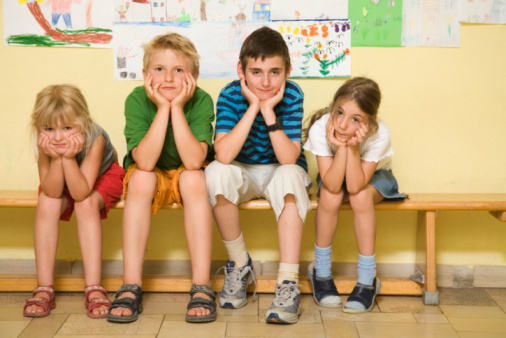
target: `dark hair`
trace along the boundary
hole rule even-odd
[[[378,126],[376,118],[381,100],[381,92],[379,86],[374,80],[363,77],[355,77],[345,82],[337,91],[329,108],[320,109],[309,118],[309,122],[306,122],[307,127],[302,130],[302,136],[304,140],[306,140],[311,126],[325,114],[329,112],[333,114],[337,112],[338,106],[342,100],[354,100],[360,109],[370,117],[369,120],[373,131],[376,131]]]
[[[281,34],[278,32],[268,27],[265,26],[258,29],[251,33],[245,40],[242,45],[239,58],[243,72],[246,70],[246,65],[250,58],[255,60],[260,57],[262,61],[269,57],[280,56],[283,60],[286,72],[290,71],[291,64],[289,52],[288,48]]]

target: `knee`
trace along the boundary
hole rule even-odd
[[[297,170],[299,166],[295,165],[282,165],[277,168],[276,169],[273,175],[272,180],[275,181],[284,180],[288,180],[291,182],[297,181],[301,181],[301,179],[300,175]]]
[[[38,212],[43,213],[48,215],[56,213],[60,213],[62,208],[63,200],[62,198],[54,198],[47,196],[43,191],[39,196],[37,206]]]
[[[128,182],[128,195],[146,195],[152,198],[157,187],[158,178],[155,172],[150,172],[137,169],[132,174]]]
[[[321,191],[320,192],[320,197],[318,203],[318,208],[320,208],[324,210],[339,210],[340,207],[342,203],[344,197],[344,193],[342,189],[339,193],[332,193],[322,187]]]
[[[182,171],[179,177],[179,188],[181,193],[200,194],[204,193],[207,197],[206,179],[205,175],[203,171],[199,169],[200,170],[186,170]]]
[[[350,197],[350,204],[354,212],[357,212],[369,210],[374,207],[373,198],[373,196],[369,189],[362,189],[362,190],[355,194],[350,194],[349,199]]]
[[[98,201],[94,200],[93,195],[93,194],[81,201],[77,202],[76,200],[74,203],[74,209],[76,213],[76,215],[81,214],[86,215],[99,210],[99,208]]]

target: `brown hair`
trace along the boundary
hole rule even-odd
[[[376,118],[377,116],[381,100],[381,92],[379,86],[374,80],[363,77],[355,77],[345,82],[337,91],[329,108],[328,107],[317,111],[306,122],[307,126],[302,131],[303,140],[306,140],[308,136],[309,130],[314,123],[327,113],[335,114],[339,105],[342,100],[353,100],[363,112],[369,116],[369,122],[374,132],[377,130],[378,126]]]
[[[92,134],[96,132],[96,126],[91,118],[86,101],[82,93],[76,86],[69,84],[63,84],[61,85],[53,85],[43,88],[37,95],[33,111],[31,115],[31,121],[32,137],[35,142],[35,148],[36,156],[38,156],[37,141],[38,134],[41,132],[40,126],[51,126],[59,123],[66,124],[75,124],[80,126],[86,140],[85,149],[88,150],[91,145]]]
[[[269,57],[280,56],[283,61],[286,73],[290,70],[291,64],[289,52],[288,48],[281,34],[278,32],[266,26],[258,29],[251,33],[245,40],[242,45],[239,58],[243,72],[246,70],[247,62],[251,59],[257,60],[260,57],[262,61]]]
[[[170,33],[157,36],[148,43],[143,45],[144,52],[143,61],[143,68],[147,71],[150,59],[153,54],[162,50],[170,49],[176,53],[180,53],[188,58],[192,68],[192,74],[196,76],[199,72],[199,58],[200,58],[194,45],[188,38],[177,33]]]

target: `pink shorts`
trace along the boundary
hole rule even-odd
[[[114,162],[105,173],[98,177],[93,188],[93,190],[99,193],[104,200],[105,207],[100,210],[100,215],[101,219],[106,219],[109,209],[117,203],[121,197],[123,190],[123,179],[125,175],[124,169],[116,162]],[[66,185],[64,188],[63,195],[66,199],[68,203],[68,207],[61,215],[59,220],[65,221],[69,221],[72,215],[74,208],[74,200],[71,196]],[[39,194],[43,191],[39,185],[39,187]]]

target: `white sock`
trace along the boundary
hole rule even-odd
[[[299,280],[299,264],[281,263],[280,263],[278,271],[277,282],[277,284],[282,284],[282,282],[286,280],[291,281],[296,283],[294,284],[298,284]]]
[[[245,243],[243,238],[242,231],[240,235],[237,239],[231,241],[227,241],[223,240],[230,260],[235,262],[237,267],[243,267],[248,264],[248,255],[246,250]]]

